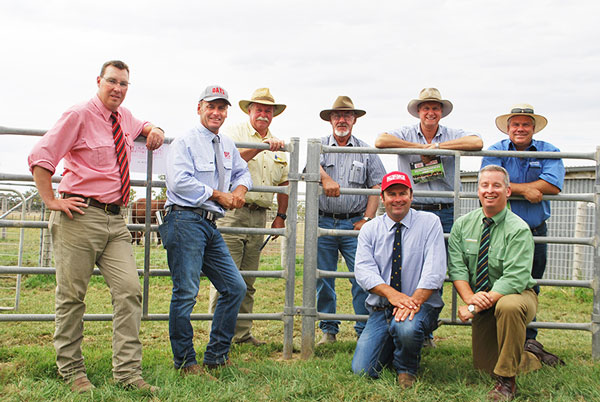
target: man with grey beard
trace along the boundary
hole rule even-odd
[[[374,154],[332,153],[322,153],[320,160],[320,173],[323,192],[319,199],[319,227],[325,229],[348,230],[360,230],[363,224],[375,217],[379,200],[377,195],[370,196],[360,195],[340,195],[340,188],[379,188],[385,173],[384,167],[378,155]],[[321,111],[320,115],[321,119],[330,122],[333,130],[332,134],[321,139],[323,145],[336,146],[371,147],[351,134],[356,119],[366,114],[364,110],[355,109],[352,100],[346,96],[339,96],[334,103],[332,108]],[[357,238],[353,236],[321,236],[318,240],[318,257],[317,266],[319,270],[337,271],[338,250],[342,255],[350,272],[354,272],[354,265],[357,242]],[[336,314],[335,278],[319,278],[317,285],[317,310],[321,313]],[[354,313],[361,315],[369,315],[364,303],[368,295],[352,278],[352,294]],[[324,335],[317,345],[335,342],[340,322],[333,320],[322,320],[319,325]],[[365,322],[356,322],[355,327],[357,338],[361,335]]]

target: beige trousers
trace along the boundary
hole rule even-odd
[[[264,240],[264,235],[226,234],[222,234],[224,240],[236,265],[240,271],[255,271],[259,269],[260,255],[260,248]],[[228,211],[225,217],[218,221],[218,227],[235,227],[264,228],[266,224],[266,210],[251,210],[246,207]],[[254,302],[254,295],[256,291],[254,285],[256,278],[252,277],[243,277],[247,287],[247,292],[240,308],[239,313],[252,313]],[[242,342],[248,339],[251,335],[252,321],[238,319],[234,333],[233,342]],[[213,313],[216,307],[217,301],[219,294],[212,284],[210,286],[209,313]]]
[[[516,376],[524,349],[526,327],[532,320],[536,314],[538,301],[536,293],[532,289],[528,289],[519,294],[512,294],[504,296],[498,300],[495,307],[487,311],[475,315],[472,325],[472,341],[474,366],[491,374],[507,377]]]
[[[62,212],[52,212],[49,223],[53,244],[56,268],[56,290],[55,307],[56,311],[54,343],[59,374],[69,382],[85,375],[85,367],[81,349],[83,337],[83,317],[86,307],[84,301],[88,285],[94,266],[98,266],[110,290],[113,308],[113,355],[112,362],[114,379],[127,384],[141,378],[142,347],[139,338],[142,294],[131,244],[131,236],[127,229],[123,216],[110,214],[98,208],[91,206],[85,209],[85,216],[74,212],[74,219],[70,219]]]

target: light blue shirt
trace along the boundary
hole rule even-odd
[[[422,161],[420,155],[398,155],[398,170],[411,176],[411,182],[415,191],[453,191],[455,169],[454,165],[455,161],[455,156],[441,156],[441,160],[445,174],[444,178],[422,183],[414,183],[412,179],[410,163]],[[415,125],[405,126],[399,129],[385,132],[406,141],[423,144],[428,144],[420,129],[420,122]],[[439,125],[437,132],[432,140],[432,143],[440,143],[472,135],[480,137],[478,133],[468,132],[461,129],[454,129]],[[428,204],[441,203],[453,203],[453,198],[437,197],[415,197],[414,203]]]
[[[166,176],[167,194],[167,201],[165,206],[176,205],[188,207],[199,207],[215,213],[221,217],[225,214],[223,207],[215,201],[209,200],[213,193],[213,189],[218,189],[218,172],[216,166],[216,160],[212,140],[216,135],[200,124],[178,138],[170,145],[167,160],[167,172]],[[251,189],[252,181],[246,162],[242,159],[233,141],[227,137],[219,134],[224,156],[225,179],[224,183],[226,191],[232,190],[241,185]]]
[[[402,226],[402,294],[412,295],[416,289],[436,289],[426,302],[433,307],[440,307],[444,306],[439,289],[443,286],[446,274],[446,251],[444,242],[442,226],[438,217],[432,213],[410,209],[408,213],[401,222]],[[395,233],[394,221],[385,214],[379,216],[363,225],[359,234],[355,262],[355,277],[358,284],[367,291],[381,284],[390,284],[392,261],[392,252]],[[386,298],[370,293],[366,301],[367,306],[377,306],[382,307],[390,304]]]
[[[565,169],[562,159],[523,158],[511,157],[499,157],[485,156],[482,161],[481,167],[493,164],[504,167],[508,171],[511,183],[528,183],[541,179],[555,186],[562,191],[565,173]],[[551,216],[550,201],[544,200],[539,203],[531,203],[526,200],[510,200],[510,209],[521,218],[526,221],[531,228],[535,228],[540,225]],[[542,141],[532,140],[531,144],[525,151],[554,152],[559,152],[560,150],[552,144]],[[489,150],[493,150],[516,151],[513,143],[509,139],[505,139],[489,147]]]
[[[371,188],[376,185],[380,185],[386,172],[378,154],[339,153],[322,153],[320,157],[320,164],[328,175],[343,188]],[[324,193],[319,196],[319,209],[324,212],[331,213],[364,213],[368,200],[368,196],[362,195],[343,194],[338,197],[327,197]],[[346,146],[361,147],[371,147],[369,144],[351,135]],[[333,135],[321,138],[321,144],[329,146],[339,146]]]

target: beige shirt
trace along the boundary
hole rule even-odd
[[[248,166],[254,186],[277,186],[288,180],[288,166],[286,153],[281,151],[274,152],[267,150],[263,150],[248,162]],[[252,142],[261,143],[265,139],[273,137],[269,129],[265,138],[263,139],[257,131],[251,126],[250,122],[246,122],[237,125],[225,128],[223,133],[236,142]],[[273,193],[255,192],[248,192],[246,195],[246,203],[252,204],[256,204],[262,207],[271,208],[273,201]]]

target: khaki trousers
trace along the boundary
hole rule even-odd
[[[528,289],[519,294],[510,294],[499,299],[494,308],[475,315],[472,325],[472,343],[474,364],[475,368],[483,370],[491,374],[507,377],[516,376],[524,349],[526,327],[532,320],[536,313],[537,307],[537,296],[533,289]]]
[[[264,240],[264,235],[228,234],[222,234],[224,240],[236,265],[240,271],[255,271],[259,269],[260,255],[260,248]],[[225,217],[218,221],[218,227],[235,227],[264,228],[266,224],[266,210],[251,210],[246,207],[228,211]],[[247,292],[242,302],[239,313],[252,313],[253,309],[255,289],[254,285],[256,277],[243,277],[247,287]],[[252,320],[238,320],[234,333],[233,342],[242,342],[251,337]],[[210,287],[209,314],[214,312],[219,294],[211,283]]]
[[[55,307],[56,311],[54,343],[59,374],[68,382],[86,375],[81,346],[83,335],[83,316],[86,308],[84,300],[94,265],[98,266],[110,290],[113,309],[113,353],[112,362],[114,379],[127,384],[141,378],[142,347],[139,338],[142,294],[131,244],[131,236],[127,229],[123,216],[110,214],[98,208],[91,206],[85,209],[85,215],[74,213],[74,219],[70,219],[62,212],[52,212],[49,223],[53,244],[56,268],[56,292]]]

